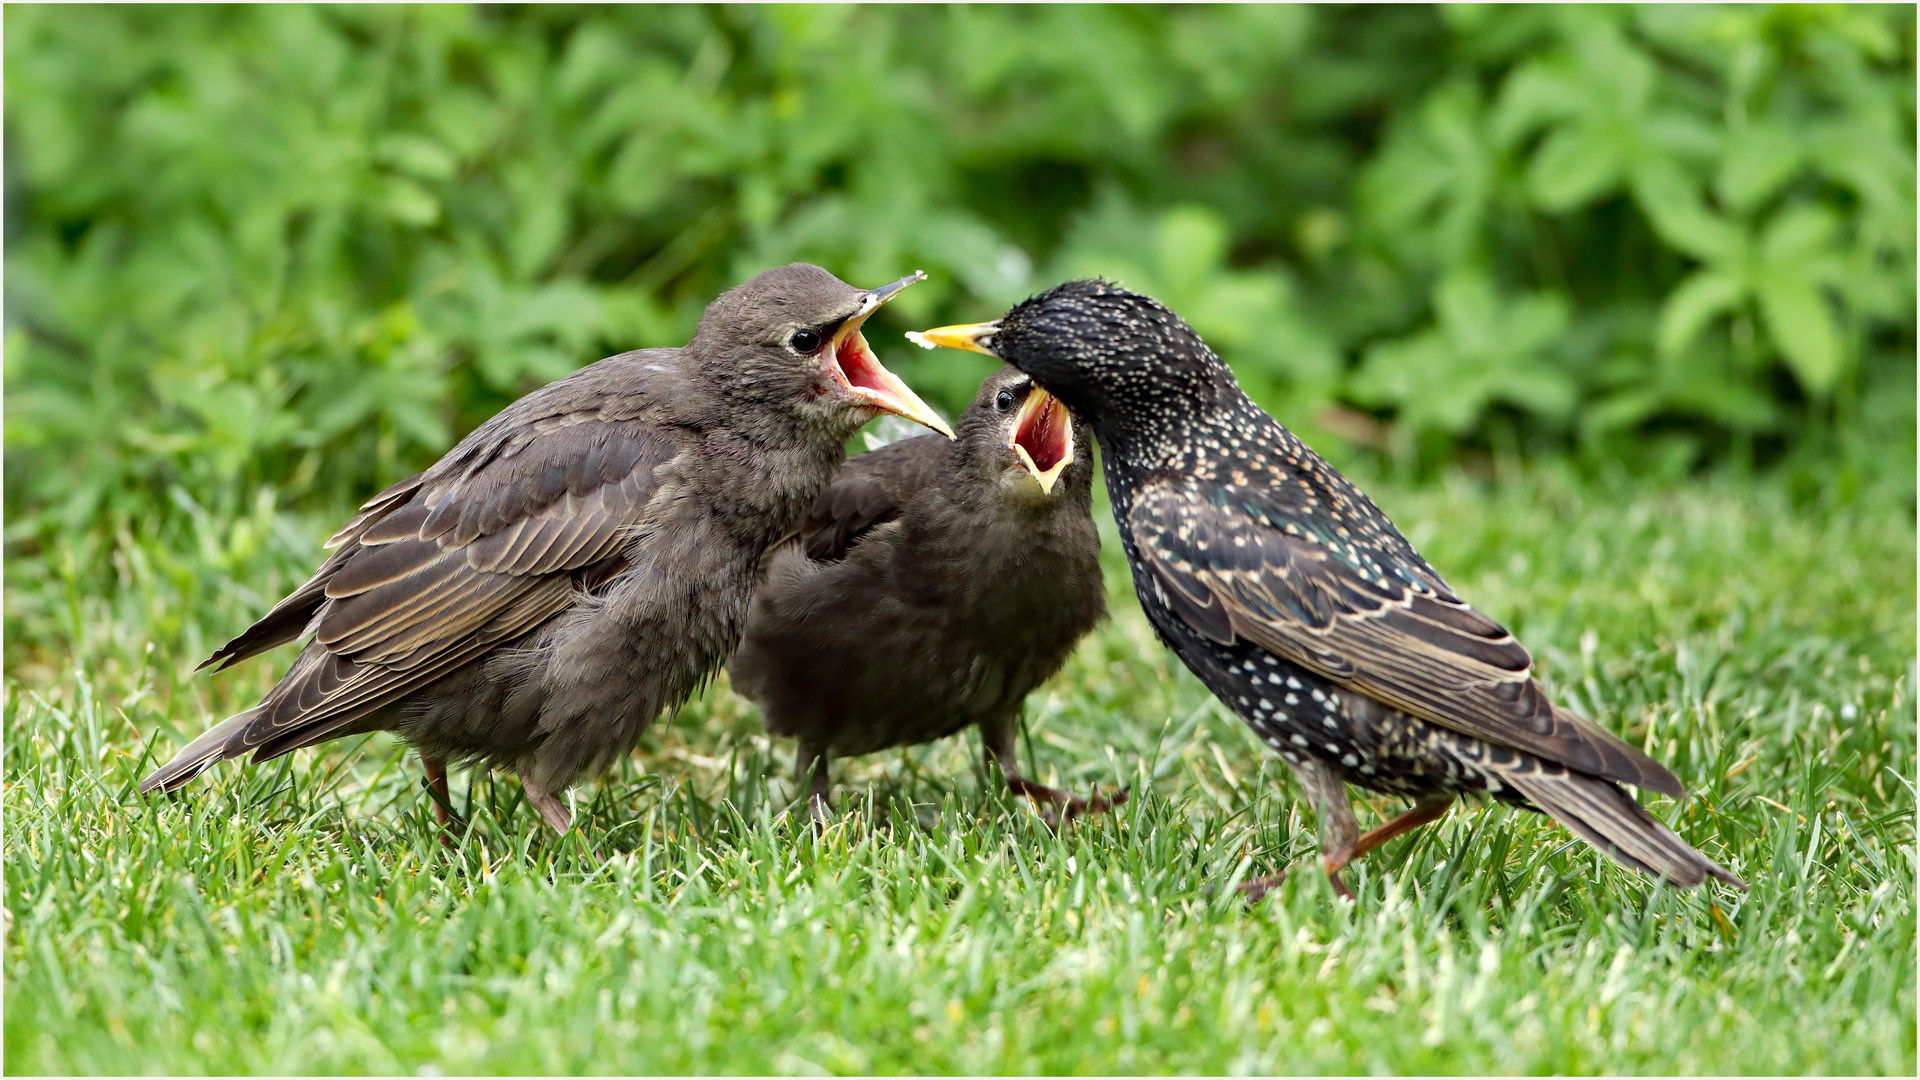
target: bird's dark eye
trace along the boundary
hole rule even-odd
[[[1003,388],[997,393],[996,404],[999,409],[1003,411],[1014,407],[1018,399],[1011,388]]]
[[[820,346],[822,340],[821,335],[811,329],[802,329],[795,332],[789,339],[789,345],[795,350],[802,353],[811,353]]]

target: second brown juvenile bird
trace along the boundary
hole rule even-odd
[[[956,441],[919,436],[850,458],[790,540],[772,553],[752,608],[743,645],[730,668],[735,688],[759,702],[771,731],[798,739],[797,772],[816,817],[827,811],[829,759],[932,741],[978,723],[988,757],[999,764],[1011,790],[1069,813],[1103,809],[1126,798],[1082,800],[1025,779],[1013,751],[1024,698],[1061,667],[1075,643],[1105,615],[1098,533],[1090,515],[1092,467],[1086,433],[1057,400],[1011,367],[990,376],[958,423]]]

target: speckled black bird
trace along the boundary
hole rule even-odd
[[[1069,281],[1013,308],[1000,320],[909,336],[998,357],[1028,373],[1090,424],[1102,450],[1108,490],[1141,603],[1162,639],[1291,766],[1319,816],[1323,863],[1335,890],[1350,897],[1339,873],[1350,861],[1393,837],[1442,816],[1458,796],[1486,795],[1545,812],[1623,865],[1693,887],[1710,875],[1744,889],[1737,878],[1680,839],[1617,786],[1620,782],[1682,798],[1684,789],[1670,771],[1613,734],[1550,701],[1533,677],[1531,655],[1502,626],[1462,602],[1368,498],[1245,395],[1227,367],[1178,316],[1157,303],[1104,281]],[[1412,809],[1362,836],[1343,785],[1409,798]]]
[[[604,359],[521,398],[470,434],[433,467],[378,494],[328,542],[335,549],[310,580],[202,664],[226,666],[307,634],[313,638],[262,703],[210,729],[141,783],[142,791],[178,789],[213,763],[250,752],[258,762],[316,742],[374,730],[395,731],[420,751],[444,822],[447,762],[513,769],[543,820],[564,833],[572,819],[560,792],[631,748],[657,713],[684,700],[736,648],[761,559],[768,547],[794,528],[844,458],[844,443],[859,426],[885,410],[946,429],[910,390],[877,362],[859,330],[871,313],[920,274],[875,290],[856,290],[818,267],[795,264],[767,271],[716,299],[686,347],[644,349]]]
[[[771,553],[740,652],[730,666],[734,687],[759,702],[770,731],[797,738],[796,773],[816,817],[827,811],[829,759],[936,740],[978,723],[989,760],[997,761],[1010,788],[1066,814],[1105,809],[1109,799],[1082,800],[1022,777],[1013,751],[1019,714],[1025,697],[1061,667],[1076,642],[1105,616],[1098,533],[1090,515],[1092,468],[1084,431],[1060,403],[1015,369],[989,375],[957,424],[956,441],[927,436],[904,439],[849,459],[791,539]]]

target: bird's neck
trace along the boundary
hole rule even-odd
[[[704,416],[682,418],[682,425],[700,447],[700,460],[711,464],[696,467],[687,479],[722,525],[745,546],[767,546],[796,527],[807,509],[845,459],[845,444],[853,428],[824,430],[796,422],[756,423],[753,410],[725,401]]]
[[[1093,413],[1095,433],[1108,460],[1131,471],[1151,473],[1174,467],[1197,452],[1217,444],[1228,446],[1235,440],[1255,439],[1270,442],[1291,437],[1281,425],[1251,401],[1234,380],[1211,381],[1201,388],[1174,388],[1131,401],[1121,401]]]

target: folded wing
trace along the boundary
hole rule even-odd
[[[1174,613],[1196,631],[1223,644],[1242,639],[1421,719],[1591,774],[1678,796],[1684,792],[1673,773],[1609,732],[1549,701],[1532,676],[1532,657],[1503,626],[1460,601],[1437,574],[1401,543],[1361,549],[1288,533],[1283,519],[1251,513],[1231,496],[1216,502],[1175,481],[1161,481],[1140,490],[1129,513],[1128,528]]]
[[[215,728],[142,783],[143,790],[179,787],[212,762],[251,751],[263,759],[314,741],[431,682],[572,605],[579,590],[603,583],[624,564],[624,553],[658,488],[658,469],[678,455],[678,448],[637,420],[608,422],[589,416],[550,418],[538,428],[476,445],[378,495],[330,542],[339,546],[309,581],[204,663],[225,666],[310,632],[314,639],[263,703]]]
[[[931,479],[930,473],[944,459],[946,440],[937,436],[925,435],[904,439],[850,458],[818,497],[795,535],[808,558],[822,563],[843,560],[856,542],[870,531],[898,518],[908,498]]]

